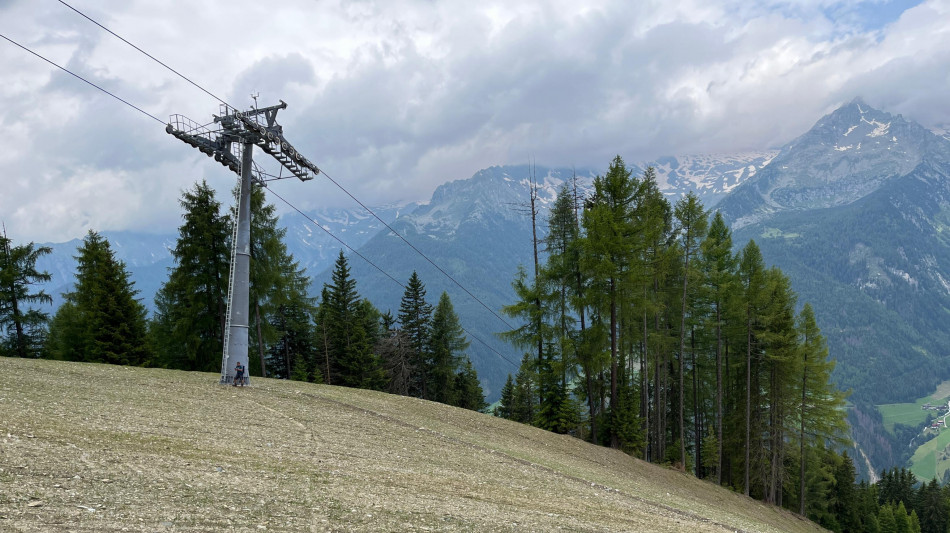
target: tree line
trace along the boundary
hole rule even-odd
[[[32,304],[51,302],[51,298],[36,286],[51,280],[49,274],[36,270],[36,260],[52,250],[31,244],[16,246],[4,235],[0,243],[0,355],[157,367],[206,372],[220,372],[226,323],[233,212],[224,213],[211,188],[203,182],[184,192],[180,201],[184,218],[172,254],[175,263],[155,297],[155,312],[150,318],[123,262],[117,259],[107,239],[95,231],[88,232],[78,249],[74,286],[52,318]],[[311,280],[284,244],[286,230],[278,227],[274,205],[266,204],[263,191],[256,187],[252,193],[249,359],[250,374],[393,392],[480,411],[486,407],[480,381],[465,352],[469,344],[448,294],[443,293],[434,307],[427,302],[424,284],[414,272],[409,279],[397,315],[382,313],[367,299],[360,297],[342,250],[334,265],[331,282],[324,285],[318,299],[307,295]]]
[[[526,350],[519,373],[507,379],[497,415],[620,449],[648,461],[668,464],[746,494],[811,516],[823,500],[819,480],[822,460],[834,455],[846,431],[844,395],[829,380],[834,366],[810,304],[798,311],[790,280],[778,268],[767,268],[754,240],[735,253],[730,230],[719,213],[709,214],[692,192],[671,205],[658,188],[654,168],[637,178],[618,155],[604,175],[595,178],[591,194],[582,199],[575,182],[563,185],[552,207],[543,244],[547,254],[543,264],[536,263],[534,277],[523,268],[513,283],[516,301],[503,309],[523,325],[502,335]]]

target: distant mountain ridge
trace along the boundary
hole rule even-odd
[[[907,174],[926,159],[950,160],[950,142],[912,121],[874,109],[858,98],[819,120],[811,130],[784,146],[765,169],[754,178],[737,187],[718,207],[737,228],[763,221],[777,212],[826,208],[850,203],[871,193],[889,179]]]
[[[737,247],[755,238],[767,263],[777,265],[789,276],[801,302],[812,302],[833,358],[838,361],[834,377],[841,387],[853,389],[853,438],[876,470],[904,463],[908,443],[888,441],[886,430],[875,420],[875,404],[909,401],[932,392],[941,381],[950,378],[950,219],[950,140],[904,118],[871,108],[862,100],[854,100],[819,120],[811,130],[782,148],[771,164],[720,202],[720,209],[732,223]]]

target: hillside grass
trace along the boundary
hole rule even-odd
[[[935,438],[918,447],[911,459],[911,465],[910,469],[922,482],[927,482],[934,478],[941,479],[944,471],[950,468],[950,431],[942,430]]]
[[[0,531],[54,531],[518,531],[819,531],[811,522],[682,473],[639,461],[619,452],[497,418],[421,400],[367,391],[257,378],[249,388],[221,387],[213,374],[89,364],[0,358]]]
[[[913,402],[888,404],[883,404],[876,406],[882,415],[884,427],[892,433],[896,422],[913,427],[925,421],[931,412],[922,409],[923,404],[928,403],[933,405],[945,403],[950,396],[950,379],[939,384],[933,393],[917,399]]]
[[[883,404],[878,406],[879,411],[881,412],[885,429],[893,434],[894,430],[894,424],[899,423],[913,427],[925,421],[928,415],[934,413],[922,409],[923,403],[934,403],[933,397],[929,396],[917,399],[914,403]]]

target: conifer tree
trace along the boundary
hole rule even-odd
[[[56,359],[129,365],[142,365],[148,363],[150,358],[146,338],[145,308],[135,297],[137,293],[123,262],[116,259],[108,241],[91,229],[78,249],[76,281],[73,291],[64,295],[65,302],[51,324],[52,351]]]
[[[468,357],[463,352],[470,346],[447,293],[443,291],[432,315],[431,320],[428,351],[430,355],[428,362],[429,369],[428,376],[429,383],[427,389],[431,400],[451,405],[458,405],[461,400],[462,391],[456,390],[457,376],[462,369],[462,361]],[[466,382],[466,386],[472,385]]]
[[[220,203],[215,199],[213,190],[203,181],[183,193],[180,204],[183,209],[183,223],[179,228],[179,237],[172,252],[175,264],[170,271],[168,279],[158,292],[155,300],[156,312],[152,325],[151,336],[158,352],[157,357],[160,365],[178,369],[204,371],[220,371],[226,314],[230,251],[228,225],[220,210]]]
[[[429,381],[428,355],[432,308],[425,300],[426,291],[424,285],[414,270],[409,279],[402,299],[397,317],[402,331],[408,338],[411,351],[412,375],[410,394],[425,399],[429,399],[428,385]]]
[[[627,241],[633,237],[634,231],[631,218],[631,206],[637,186],[623,160],[620,156],[616,156],[604,176],[598,176],[594,181],[594,193],[584,213],[583,222],[585,233],[583,244],[584,254],[582,263],[589,274],[592,285],[599,289],[592,298],[601,308],[600,312],[607,317],[610,360],[609,380],[610,384],[610,405],[612,410],[619,405],[619,382],[620,338],[619,321],[621,310],[621,296],[631,264],[633,251]],[[615,423],[611,425],[610,446],[616,448],[620,445]]]
[[[484,398],[484,394],[476,372],[469,359],[466,358],[455,378],[456,401],[455,406],[476,411],[483,411],[487,406]]]
[[[570,383],[577,375],[576,368],[580,361],[577,350],[580,333],[577,329],[578,320],[585,315],[580,299],[579,276],[579,228],[575,210],[574,191],[565,183],[559,191],[551,211],[545,243],[549,254],[546,264],[542,269],[542,283],[547,289],[545,298],[549,303],[552,326],[550,358],[543,375],[539,375],[541,386],[545,391],[541,396],[540,416],[545,422],[542,427],[558,433],[565,433],[573,428],[580,419],[578,407],[572,398]]]
[[[51,247],[37,247],[32,243],[14,247],[4,232],[0,237],[0,336],[0,355],[35,358],[43,354],[49,314],[38,309],[29,308],[29,304],[43,303],[51,304],[53,299],[42,290],[33,292],[32,286],[50,281],[51,277],[48,272],[41,272],[36,269],[36,262],[38,258],[51,253]]]
[[[649,166],[645,172],[638,191],[635,211],[637,232],[642,240],[642,249],[639,253],[643,271],[639,275],[639,289],[639,319],[641,324],[640,374],[641,408],[645,435],[649,443],[644,448],[644,457],[658,459],[665,455],[667,419],[666,392],[669,388],[666,382],[669,368],[668,357],[672,349],[669,320],[670,312],[674,307],[672,282],[676,252],[673,246],[673,210],[657,185],[655,169]],[[652,402],[654,413],[650,412],[651,400],[649,395],[651,379],[653,394]],[[653,456],[647,453],[652,449]]]
[[[500,396],[499,404],[494,412],[495,416],[507,419],[512,419],[512,411],[514,402],[515,388],[514,382],[511,374],[508,374],[507,380],[502,388]]]
[[[897,521],[895,517],[894,509],[890,503],[882,505],[878,516],[878,521],[881,533],[898,533],[897,525]]]
[[[526,424],[533,424],[536,414],[537,397],[535,391],[534,374],[531,370],[533,363],[529,353],[525,353],[518,373],[515,379],[514,390],[511,405],[511,415],[510,419],[519,422]]]
[[[287,229],[279,227],[275,207],[271,204],[266,204],[263,189],[254,187],[251,194],[251,248],[249,300],[252,323],[249,339],[250,355],[249,371],[256,373],[255,359],[260,361],[261,375],[265,373],[264,361],[271,359],[267,354],[274,352],[273,345],[279,343],[285,357],[275,359],[277,366],[274,373],[286,378],[296,365],[295,357],[305,358],[304,366],[309,377],[313,375],[315,348],[312,343],[315,308],[314,299],[307,295],[310,282],[305,271],[289,252],[284,241]],[[231,223],[236,216],[235,209],[231,210]]]
[[[739,271],[739,275],[742,291],[739,295],[742,344],[745,357],[745,402],[743,460],[744,473],[743,490],[747,497],[750,493],[750,477],[752,466],[752,444],[751,437],[753,433],[753,400],[758,407],[758,393],[760,389],[758,381],[758,368],[760,361],[761,349],[759,336],[761,331],[761,315],[766,302],[766,286],[765,269],[761,253],[753,240],[742,250]],[[757,367],[753,373],[753,366]]]
[[[679,403],[678,407],[679,423],[680,463],[685,469],[686,459],[684,406],[685,392],[684,382],[685,368],[685,346],[687,317],[691,314],[687,305],[689,301],[690,278],[698,277],[698,269],[691,265],[691,261],[698,252],[699,242],[706,233],[707,223],[707,216],[695,193],[691,191],[676,204],[674,214],[679,224],[683,263],[680,337],[678,363],[679,369],[678,375],[679,381]]]
[[[317,315],[317,332],[322,338],[330,376],[328,382],[333,384],[381,390],[387,385],[382,361],[374,350],[379,334],[378,329],[379,313],[369,302],[361,300],[356,289],[356,280],[351,278],[348,264],[342,250],[335,264],[330,284],[325,285],[322,299]]]
[[[402,330],[395,327],[391,314],[387,312],[383,315],[382,324],[384,332],[377,344],[376,349],[383,362],[389,384],[388,392],[408,397],[412,378],[412,352],[408,337]]]
[[[728,297],[734,288],[737,263],[733,253],[731,233],[720,212],[717,211],[710,226],[706,239],[701,243],[701,266],[704,276],[704,295],[711,309],[707,322],[714,331],[715,345],[716,390],[715,395],[715,425],[717,450],[715,456],[716,478],[717,484],[722,484],[724,400],[723,375],[724,330]]]
[[[806,303],[798,317],[799,353],[801,360],[800,401],[798,418],[800,422],[799,432],[801,485],[800,490],[799,513],[804,515],[806,506],[804,485],[807,457],[813,448],[824,448],[825,443],[829,441],[834,442],[846,432],[845,422],[840,415],[844,402],[844,395],[831,384],[830,379],[835,363],[828,359],[828,349],[817,325],[812,307]]]

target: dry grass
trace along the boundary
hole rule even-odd
[[[217,375],[101,365],[0,359],[0,531],[412,531],[817,531],[815,524],[685,475],[636,460],[618,452],[484,415],[404,397],[311,384],[255,379],[253,387],[238,389],[216,385]]]

